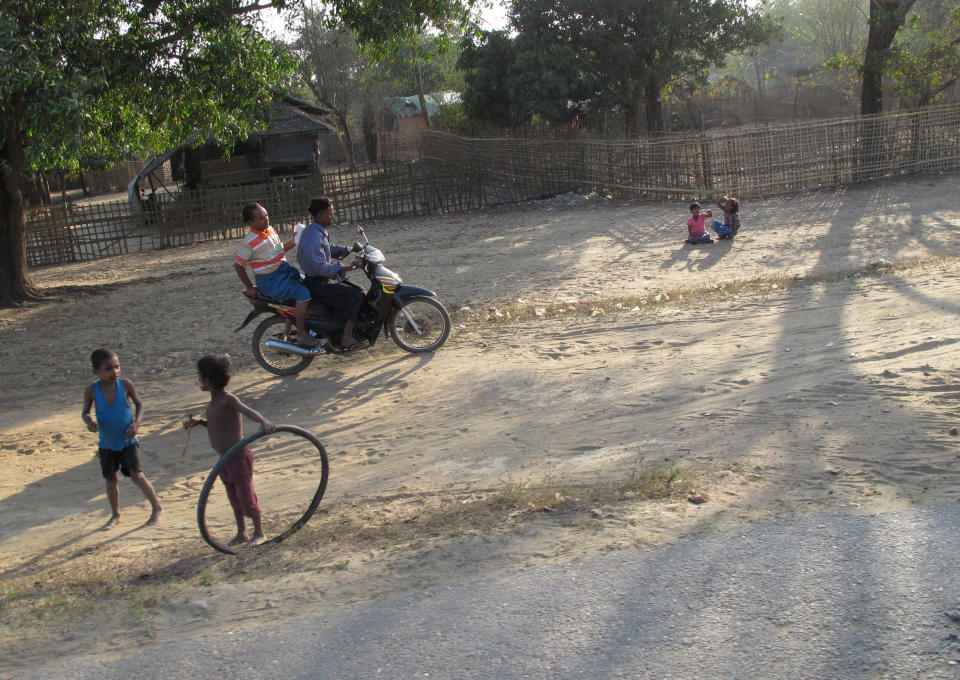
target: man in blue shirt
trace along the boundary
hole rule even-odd
[[[330,197],[322,196],[311,200],[308,210],[315,220],[302,231],[297,254],[297,260],[306,277],[305,282],[311,293],[313,299],[329,307],[337,319],[345,323],[340,345],[345,349],[353,349],[360,344],[353,335],[354,326],[364,295],[363,289],[345,279],[344,274],[357,268],[353,265],[345,266],[338,261],[352,252],[350,248],[331,244],[327,228],[332,225],[334,218],[334,208]]]

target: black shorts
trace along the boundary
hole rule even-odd
[[[115,474],[118,469],[125,476],[130,477],[132,472],[141,472],[141,467],[138,455],[138,441],[127,446],[121,451],[99,448],[98,452],[102,473],[104,478],[108,478]]]

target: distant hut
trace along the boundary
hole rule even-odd
[[[171,191],[157,171],[168,158],[173,182],[190,189],[238,185],[267,182],[278,178],[307,176],[317,171],[321,163],[342,160],[342,148],[333,129],[321,118],[327,113],[325,109],[292,97],[287,97],[273,105],[273,115],[267,129],[250,132],[248,137],[237,142],[226,157],[222,145],[209,144],[193,147],[186,145],[168,151],[149,160],[129,184],[128,191],[131,203],[137,205],[141,203],[141,193],[153,194],[161,190]]]
[[[339,144],[332,128],[321,119],[324,109],[290,97],[274,105],[274,114],[266,130],[252,131],[247,139],[237,142],[229,157],[225,159],[222,146],[210,144],[190,149],[182,148],[180,162],[173,164],[181,170],[183,183],[192,188],[267,182],[276,177],[296,177],[313,174],[320,164],[329,160],[331,153],[339,152]]]
[[[418,94],[413,96],[389,97],[384,99],[381,114],[379,139],[381,148],[380,157],[384,160],[413,160],[412,155],[416,146],[416,133],[427,126]],[[428,116],[434,118],[443,105],[460,101],[459,92],[439,92],[424,95]]]

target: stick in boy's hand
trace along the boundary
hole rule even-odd
[[[185,457],[186,452],[189,445],[190,435],[192,428],[187,426],[187,421],[185,421],[184,426],[186,430],[186,438],[184,446],[181,455],[183,457]]]
[[[184,429],[187,431],[187,435],[184,447],[181,455],[184,457],[188,447],[189,446],[190,434],[193,428],[198,425],[206,425],[206,420],[195,418],[192,414],[188,419],[184,420],[182,424]]]

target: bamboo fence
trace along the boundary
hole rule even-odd
[[[35,266],[92,259],[144,249],[170,247],[199,241],[236,238],[246,232],[241,217],[242,205],[253,200],[265,206],[278,232],[306,219],[310,197],[325,193],[334,199],[339,220],[349,222],[465,211],[547,197],[574,190],[602,192],[629,198],[672,199],[705,199],[721,193],[753,198],[833,187],[907,174],[955,171],[960,168],[960,101],[913,112],[789,124],[707,135],[666,135],[633,140],[468,139],[433,130],[420,130],[412,160],[366,168],[263,183],[160,195],[136,211],[124,202],[47,207],[28,213],[28,265]]]
[[[960,169],[960,102],[914,112],[780,125],[714,135],[673,135],[625,141],[581,140],[461,139],[436,131],[422,131],[421,158],[457,168],[462,176],[474,176],[483,184],[484,202],[507,202],[577,188],[645,198],[699,198],[720,191],[746,197],[766,196],[831,187],[909,173],[946,171]]]
[[[108,202],[82,205],[71,204],[39,208],[28,213],[26,237],[28,265],[33,267],[37,266],[95,259],[130,252],[131,242],[137,234],[139,223],[130,213],[129,204],[121,201]]]

